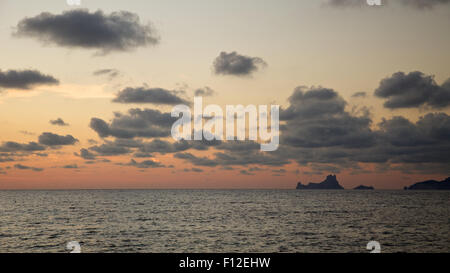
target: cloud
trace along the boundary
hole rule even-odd
[[[389,4],[394,3],[399,3],[403,5],[408,6],[415,8],[419,10],[431,9],[439,5],[449,4],[450,0],[403,0],[399,1],[381,0],[381,5],[386,6],[389,2]],[[333,7],[360,7],[369,6],[366,0],[326,0],[326,4]]]
[[[390,161],[394,163],[450,163],[450,159],[446,156],[450,153],[450,116],[444,113],[429,113],[422,117],[414,123],[402,117],[397,116],[388,120],[384,120],[379,124],[380,130],[380,137],[385,150]]]
[[[450,154],[450,117],[445,112],[427,113],[416,122],[400,116],[383,119],[378,124],[374,124],[370,110],[356,111],[350,107],[341,95],[333,89],[319,86],[313,87],[298,86],[288,99],[289,103],[280,113],[280,144],[278,150],[271,152],[261,152],[259,143],[252,141],[169,141],[155,137],[155,127],[160,132],[168,132],[164,136],[170,136],[169,130],[174,120],[166,113],[151,109],[131,109],[125,114],[117,113],[109,123],[99,119],[91,120],[91,126],[102,137],[115,137],[114,141],[106,141],[105,146],[114,146],[118,154],[131,154],[135,157],[146,156],[156,157],[160,154],[173,154],[173,158],[187,162],[197,167],[218,167],[222,169],[231,169],[235,166],[250,166],[247,172],[252,173],[255,167],[270,166],[279,168],[272,171],[271,175],[284,175],[281,167],[295,162],[301,166],[308,166],[311,171],[306,169],[305,173],[342,172],[347,169],[355,173],[374,171],[382,172],[387,170],[425,172],[430,169],[445,173],[449,168],[450,158],[446,155]],[[109,154],[91,147],[88,151],[94,156]],[[206,156],[195,153],[203,150],[213,150]],[[141,140],[146,137],[154,138],[150,141]]]
[[[371,123],[371,119],[367,116],[356,117],[345,111],[346,102],[337,92],[331,89],[320,87],[315,87],[307,88],[302,86],[296,88],[289,99],[290,105],[287,109],[281,111],[280,116],[280,120],[286,120],[287,122],[283,128],[280,142],[289,146],[309,148],[316,147],[327,147],[340,146],[348,148],[359,148],[374,145],[375,137],[370,127]]]
[[[12,141],[7,141],[9,142],[3,142],[1,146],[0,147],[0,152],[27,152],[42,151],[46,149],[46,147],[35,142],[24,143],[20,143]]]
[[[40,168],[32,167],[20,164],[16,164],[13,166],[17,169],[24,170],[30,170],[38,172],[45,170],[42,168]]]
[[[132,151],[129,148],[117,145],[114,143],[109,143],[111,142],[96,146],[93,146],[88,149],[95,152],[99,155],[102,156],[114,156],[128,154]]]
[[[176,118],[171,117],[171,113],[163,113],[158,110],[148,109],[140,110],[142,109],[135,108],[128,110],[128,114],[115,113],[115,117],[110,124],[101,119],[97,118],[91,118],[90,127],[97,132],[100,137],[106,137],[111,136],[119,138],[148,137],[148,138],[155,137],[165,137],[170,135],[171,127]]]
[[[138,162],[133,159],[131,159],[129,163],[123,165],[129,166],[133,166],[139,168],[155,168],[164,167],[164,165],[157,161],[151,160],[147,160],[140,162]]]
[[[68,126],[70,125],[60,118],[55,119],[57,120],[50,120],[50,124],[60,126]]]
[[[367,5],[367,1],[365,0],[328,0],[327,3],[329,5],[335,7],[357,7],[365,5]]]
[[[46,44],[55,44],[62,47],[90,49],[95,49],[104,55],[113,51],[126,51],[137,48],[156,44],[160,41],[156,32],[150,24],[145,25],[141,24],[138,14],[125,11],[113,12],[109,14],[105,14],[100,10],[92,13],[85,9],[79,9],[66,11],[61,14],[53,14],[48,12],[44,12],[36,16],[22,19],[17,25],[17,31],[14,35],[20,37],[29,37],[34,38]]]
[[[28,90],[36,86],[41,85],[56,85],[60,82],[52,76],[43,74],[36,70],[9,70],[4,72],[0,70],[0,88],[2,87],[8,89],[17,89]]]
[[[137,152],[133,154],[133,157],[140,158],[146,158],[153,157],[153,154],[145,152]]]
[[[208,87],[203,87],[205,88],[201,88],[196,90],[195,91],[194,95],[197,96],[201,96],[205,97],[207,96],[211,96],[215,95],[216,92],[212,89]]]
[[[384,107],[392,109],[403,108],[408,108],[424,106],[437,109],[447,107],[450,105],[450,78],[440,86],[434,81],[434,76],[430,75],[428,76],[419,71],[415,71],[407,74],[400,72],[395,73],[391,76],[380,81],[379,87],[375,90],[374,95],[380,98],[386,99]]]
[[[52,133],[48,132],[44,132],[38,137],[39,143],[44,145],[51,146],[72,145],[79,141],[77,139],[70,135],[62,136],[64,135],[59,135]]]
[[[183,159],[188,161],[193,164],[197,166],[204,166],[213,167],[218,165],[219,163],[214,160],[210,159],[206,157],[197,157],[190,153],[176,153],[175,155],[174,153],[174,158]]]
[[[408,5],[418,9],[431,9],[435,7],[436,6],[443,4],[449,4],[450,2],[450,0],[402,0],[401,2],[406,5]]]
[[[84,148],[82,148],[81,150],[80,148],[80,153],[74,153],[74,155],[78,156],[86,160],[94,160],[96,157],[96,155],[88,150]]]
[[[62,166],[62,168],[69,169],[78,169],[79,168],[77,164],[68,164],[70,165],[66,165]]]
[[[330,116],[343,113],[347,104],[343,98],[339,96],[337,92],[332,89],[321,87],[313,87],[309,88],[304,86],[300,86],[295,89],[293,93],[289,98],[290,106],[285,109],[281,109],[280,116],[280,120],[291,120],[297,118],[302,118],[306,119],[315,117]]]
[[[250,171],[244,170],[240,170],[240,174],[244,175],[248,175],[251,176],[255,174],[253,173],[248,172]]]
[[[360,98],[358,97],[362,98],[364,98],[368,95],[367,94],[366,92],[356,92],[350,97],[355,98]]]
[[[433,169],[439,170],[443,173],[450,169],[445,164],[450,163],[450,159],[446,155],[450,153],[450,117],[445,113],[428,113],[415,122],[400,116],[384,119],[374,127],[369,113],[359,116],[345,110],[346,103],[333,89],[313,88],[306,89],[303,87],[295,90],[289,100],[291,104],[280,114],[287,123],[280,127],[281,136],[279,149],[274,154],[286,159],[291,159],[302,165],[308,165],[315,173],[326,172],[337,172],[347,168],[361,172],[365,172],[358,164],[367,163],[389,166],[386,170],[400,163],[401,169],[397,165],[394,169],[403,171],[412,170],[420,165],[420,170],[425,170],[424,166],[434,165]]]
[[[180,91],[172,91],[160,88],[146,88],[142,87],[136,88],[127,87],[119,92],[113,100],[113,102],[124,103],[137,103],[139,104],[144,103],[163,104],[170,105],[183,104],[188,105],[191,103],[184,99],[179,96]]]
[[[227,53],[222,51],[219,56],[214,60],[213,66],[215,74],[220,75],[248,76],[257,71],[261,68],[267,66],[266,62],[262,59],[258,57],[252,57],[241,55],[236,52]]]
[[[22,131],[18,131],[22,134],[27,135],[32,136],[30,135],[35,135],[35,133],[24,130],[20,130]]]
[[[120,75],[120,74],[119,70],[115,69],[101,69],[93,72],[93,75],[96,76],[101,76],[105,75],[106,76],[110,79],[116,78],[116,77]]]

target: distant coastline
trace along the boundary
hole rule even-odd
[[[416,183],[408,187],[404,187],[405,190],[450,190],[450,177],[449,177],[441,181],[431,180],[430,180],[419,182]]]
[[[335,175],[328,175],[323,182],[316,183],[310,182],[307,184],[303,184],[300,182],[297,183],[296,190],[340,190],[345,189],[339,183]],[[441,181],[432,180],[428,180],[420,182],[417,182],[408,187],[407,185],[402,189],[407,190],[450,190],[450,177],[449,177]],[[352,189],[355,190],[376,190],[373,186],[360,185]]]

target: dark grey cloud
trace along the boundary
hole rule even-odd
[[[92,151],[96,152],[99,156],[114,156],[128,154],[132,151],[129,148],[117,145],[114,143],[106,143],[104,144],[90,147],[89,150]]]
[[[358,97],[362,98],[364,98],[368,95],[367,94],[366,92],[355,92],[351,97],[356,98],[360,98]]]
[[[20,164],[16,164],[13,166],[17,169],[24,170],[30,170],[38,172],[45,170],[42,168],[40,168],[32,167]]]
[[[50,75],[46,75],[36,70],[9,70],[4,72],[0,70],[0,88],[13,89],[18,89],[27,90],[39,85],[54,85],[59,84],[59,81]]]
[[[93,75],[98,76],[106,76],[110,79],[112,79],[118,77],[120,74],[119,70],[115,69],[101,69],[93,72]]]
[[[219,56],[214,60],[213,66],[215,74],[220,75],[248,76],[257,71],[262,67],[267,66],[266,62],[262,59],[258,57],[252,57],[241,55],[236,52],[227,53],[222,51]]]
[[[207,166],[211,167],[218,166],[228,166],[232,165],[241,166],[245,166],[255,164],[273,166],[281,166],[289,163],[289,160],[277,154],[260,152],[258,147],[258,151],[247,150],[242,151],[236,148],[230,148],[223,152],[215,152],[213,158],[203,157],[199,157],[188,152],[182,153],[176,153],[174,156],[175,158],[182,159],[194,165],[199,166]],[[228,145],[232,145],[237,141],[231,141]],[[241,144],[240,147],[244,147]],[[215,148],[218,149],[217,145]]]
[[[104,54],[114,51],[126,51],[140,47],[154,45],[159,42],[159,38],[154,29],[150,24],[142,24],[137,14],[125,11],[113,12],[107,15],[100,10],[91,13],[87,9],[68,10],[60,14],[53,14],[48,12],[44,12],[36,16],[22,19],[17,25],[17,31],[14,35],[20,37],[31,37],[43,42],[45,44],[55,44],[59,46],[73,48],[95,49]]]
[[[101,119],[97,118],[91,118],[90,127],[97,132],[100,137],[106,137],[111,136],[119,138],[149,137],[147,138],[156,137],[165,137],[170,135],[171,125],[175,122],[177,118],[173,118],[170,113],[163,113],[158,110],[148,109],[130,109],[127,114],[115,113],[114,119],[109,123],[108,123]]]
[[[172,153],[174,158],[185,161],[197,167],[218,167],[222,169],[232,169],[236,166],[249,166],[247,172],[254,173],[252,168],[265,166],[278,168],[294,162],[302,166],[308,166],[311,170],[310,175],[328,172],[338,173],[348,169],[355,173],[363,173],[375,170],[366,168],[365,163],[370,163],[384,168],[376,168],[377,171],[396,170],[405,172],[416,167],[416,172],[426,171],[425,166],[441,172],[448,170],[450,149],[450,117],[445,113],[428,113],[415,122],[402,117],[395,117],[384,119],[378,124],[374,124],[369,110],[357,111],[348,106],[347,102],[332,88],[302,86],[295,89],[289,99],[289,104],[279,113],[282,123],[280,127],[280,144],[278,150],[271,152],[261,152],[259,143],[252,141],[188,141],[184,140],[175,142],[157,138],[147,141],[140,138],[148,137],[147,130],[150,125],[168,129],[173,123],[168,114],[153,110],[130,109],[126,114],[116,113],[114,119],[108,123],[102,121],[93,127],[102,137],[109,136],[115,137],[114,141],[106,141],[106,144],[119,147],[123,152],[138,157],[155,156]],[[208,157],[196,154],[195,151],[209,150],[213,150]],[[95,156],[103,155],[94,149],[88,149]],[[283,175],[283,171],[273,170],[272,175]]]
[[[419,71],[407,73],[401,72],[394,73],[391,77],[381,80],[379,87],[375,90],[374,95],[380,98],[386,99],[384,106],[391,109],[419,107],[422,106],[439,109],[450,106],[450,78],[440,86],[434,80],[434,76],[430,75],[426,75]]]
[[[205,97],[207,96],[211,96],[215,95],[216,92],[212,89],[206,86],[206,87],[195,90],[194,95],[197,96],[201,96]]]
[[[70,164],[62,166],[62,168],[69,169],[77,169],[79,168],[77,164]]]
[[[183,169],[184,172],[199,172],[197,173],[203,172],[203,169],[193,167],[193,168],[188,169],[188,168]]]
[[[304,86],[300,86],[295,89],[293,93],[289,98],[290,107],[281,110],[280,115],[280,120],[290,120],[298,118],[308,119],[326,116],[330,116],[343,113],[347,104],[343,98],[339,96],[337,92],[332,89],[320,87],[313,87],[309,88]]]
[[[213,167],[218,165],[219,164],[217,161],[210,159],[206,157],[198,157],[194,155],[191,153],[178,153],[174,154],[174,157],[179,159],[183,159],[197,166],[204,166]]]
[[[139,104],[143,103],[162,104],[170,105],[183,104],[188,105],[191,103],[186,100],[180,97],[179,94],[183,92],[177,91],[172,91],[160,88],[147,88],[141,87],[135,88],[127,87],[119,92],[113,100],[113,102],[124,103],[135,103]]]
[[[131,159],[129,163],[122,165],[129,166],[133,166],[139,168],[144,168],[142,169],[149,168],[157,168],[164,167],[164,165],[157,161],[151,160],[147,160],[140,162],[138,162],[133,159]]]
[[[60,118],[58,118],[54,120],[50,120],[50,124],[60,126],[69,126],[69,124],[65,122],[65,121]]]
[[[374,145],[375,137],[371,129],[371,119],[367,116],[354,116],[345,111],[346,103],[343,98],[339,96],[337,92],[331,89],[320,87],[314,87],[310,88],[302,87],[297,87],[289,99],[290,106],[280,112],[280,120],[286,120],[287,122],[282,128],[281,143],[291,146],[308,148],[319,147],[327,147],[340,146],[350,148],[359,148]]]
[[[244,175],[248,175],[251,176],[256,174],[252,173],[247,170],[240,170],[240,174]]]
[[[153,154],[146,152],[135,152],[133,155],[133,157],[140,158],[148,158],[153,157]]]
[[[71,135],[67,135],[65,136],[52,133],[48,132],[44,132],[38,137],[39,143],[45,145],[49,146],[53,146],[72,145],[74,144],[79,141]]]
[[[435,169],[446,170],[442,166],[450,162],[450,158],[446,155],[450,153],[450,117],[445,113],[432,113],[424,115],[417,122],[413,122],[403,117],[395,117],[385,120],[373,127],[370,112],[362,111],[362,115],[356,115],[354,110],[350,112],[345,109],[346,102],[333,90],[321,88],[304,88],[296,89],[289,100],[290,105],[281,111],[280,116],[286,123],[280,127],[281,131],[280,145],[278,150],[271,153],[282,158],[295,160],[298,164],[310,167],[315,173],[330,172],[336,172],[346,169],[351,169],[361,173],[365,171],[357,164],[364,163],[371,163],[392,166],[399,164],[403,165],[402,170],[411,169],[420,164],[435,164]]]
[[[84,148],[82,148],[81,150],[80,148],[80,153],[75,153],[75,155],[80,157],[86,160],[92,160],[96,159],[96,155],[88,150]]]
[[[6,141],[8,142],[3,142],[1,146],[0,147],[0,152],[27,152],[42,151],[46,149],[46,147],[38,143],[34,142],[24,143],[20,143],[12,141]]]
[[[422,117],[414,123],[402,117],[394,117],[388,120],[384,120],[379,124],[380,130],[380,138],[385,152],[390,162],[399,163],[450,163],[450,159],[446,156],[450,153],[450,116],[444,113],[429,113]]]

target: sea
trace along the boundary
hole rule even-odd
[[[368,191],[346,190],[167,190],[36,190],[23,191],[7,190],[0,192],[0,252],[69,252],[67,245],[70,241],[79,244],[81,252],[166,252],[170,253],[211,252],[287,252],[314,253],[369,252],[366,245],[372,240],[379,244],[381,252],[450,252],[450,191],[394,191],[382,190]]]

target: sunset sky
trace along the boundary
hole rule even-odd
[[[215,1],[205,0],[183,1],[109,1],[81,0],[81,6],[69,6],[65,0],[11,1],[0,0],[0,189],[175,188],[294,188],[297,182],[321,182],[327,174],[335,174],[345,189],[364,184],[380,189],[397,189],[425,179],[442,180],[450,175],[450,1],[424,0],[383,1],[383,6],[367,6],[366,1],[352,0]],[[203,104],[234,105],[280,105],[280,146],[276,152],[260,152],[258,143],[233,141],[208,143],[204,141],[174,142],[169,133],[174,120],[169,113],[175,104],[193,102],[194,94],[203,95]]]

